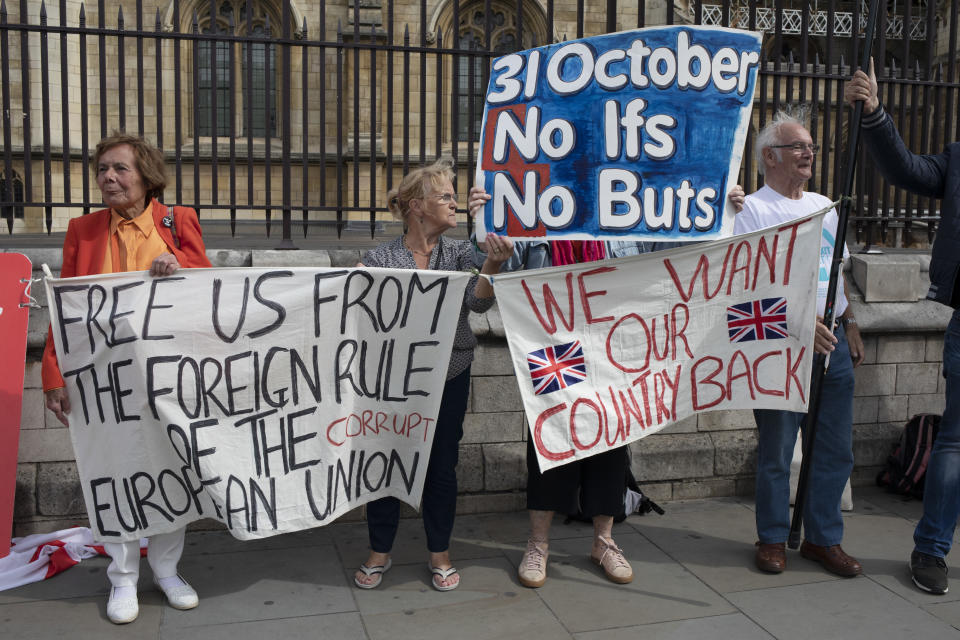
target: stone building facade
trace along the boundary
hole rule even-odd
[[[82,205],[97,206],[98,196],[86,159],[99,139],[116,129],[139,132],[165,150],[171,180],[163,201],[194,206],[206,220],[260,221],[284,208],[319,226],[345,220],[387,220],[383,196],[409,166],[442,157],[455,161],[462,182],[468,183],[475,165],[489,56],[572,38],[666,23],[729,24],[766,31],[765,49],[772,80],[757,97],[754,121],[758,127],[779,103],[813,102],[816,118],[834,123],[818,173],[835,175],[838,163],[826,154],[841,152],[844,111],[829,73],[848,73],[855,34],[862,28],[863,0],[844,0],[829,9],[797,0],[728,3],[693,3],[683,0],[618,0],[610,20],[605,12],[611,3],[586,3],[580,16],[577,0],[330,0],[121,0],[109,3],[68,0],[61,2],[7,2],[5,64],[10,77],[1,90],[11,105],[7,144],[0,151],[0,172],[6,174],[8,161],[13,196],[27,204],[15,210],[13,233],[61,231]],[[887,65],[929,67],[949,56],[949,21],[943,1],[934,20],[927,22],[926,1],[914,0],[907,20],[902,5],[890,17],[884,56]],[[757,179],[747,159],[742,183],[752,189]],[[905,106],[919,99],[903,91],[896,102]],[[917,118],[936,118],[938,111],[927,105]],[[784,9],[778,36],[775,8]],[[758,9],[751,23],[750,6]]]

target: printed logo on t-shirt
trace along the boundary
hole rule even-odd
[[[818,282],[818,307],[822,310],[825,304],[835,243],[835,237],[825,225],[822,230],[822,237],[820,253],[820,262]]]

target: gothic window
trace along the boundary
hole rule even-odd
[[[470,134],[471,101],[473,105],[473,135],[478,137],[482,117],[486,87],[483,84],[484,59],[480,57],[471,58],[461,57],[458,61],[458,90],[456,98],[456,108],[458,116],[458,125],[457,138],[463,140],[468,139]],[[482,40],[475,34],[468,33],[460,36],[460,48],[476,50],[481,50],[483,46]]]
[[[216,126],[216,136],[227,136],[231,134],[230,110],[230,90],[232,83],[230,64],[230,44],[226,42],[199,41],[198,46],[198,60],[197,67],[199,91],[198,97],[197,134],[201,136],[211,136]],[[215,107],[217,111],[214,115],[214,91],[216,95]],[[204,33],[211,33],[208,28]]]
[[[221,0],[215,17],[211,19],[209,3],[201,3],[207,14],[199,20],[200,33],[242,35],[250,36],[253,41],[240,44],[223,41],[206,40],[198,42],[195,70],[198,75],[197,118],[195,130],[197,136],[230,136],[233,131],[238,135],[260,137],[273,136],[277,133],[276,46],[270,41],[277,21],[276,10],[269,3],[257,0],[251,2],[252,12],[247,16],[248,0]],[[239,111],[231,122],[230,103],[231,94]]]
[[[458,77],[454,106],[457,114],[457,140],[468,140],[470,136],[470,119],[472,102],[473,125],[472,130],[475,139],[479,137],[486,91],[486,73],[489,58],[482,56],[460,56],[457,62],[458,68],[454,70]],[[511,3],[491,2],[489,21],[490,50],[498,56],[543,44],[545,39],[542,34],[536,34],[540,21],[531,19],[525,10],[523,20],[522,44],[518,35],[516,15],[516,4]],[[485,1],[470,3],[460,9],[457,30],[457,40],[461,49],[481,51],[486,50],[488,21],[485,11]]]
[[[249,99],[247,105],[250,113],[245,113],[245,119],[249,117],[252,135],[264,137],[269,130],[271,135],[275,135],[277,122],[276,95],[277,78],[276,69],[276,47],[265,42],[248,44],[250,51],[244,50],[243,59],[243,83],[250,81],[251,90],[246,95]],[[264,26],[255,26],[253,30],[254,35],[265,37],[269,35]]]

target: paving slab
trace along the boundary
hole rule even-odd
[[[105,557],[96,557],[84,560],[81,564],[59,574],[54,579],[44,580],[5,591],[0,591],[0,605],[48,600],[57,600],[102,595],[105,601],[110,585],[105,571],[111,560]],[[141,584],[145,586],[150,583],[141,579]]]
[[[647,520],[655,521],[673,515],[694,512],[703,512],[727,508],[732,505],[738,505],[753,510],[753,498],[735,497],[719,497],[717,498],[702,498],[673,501],[661,505],[665,511],[664,515],[653,513],[641,515],[632,515],[627,520],[632,523],[642,523]]]
[[[930,597],[917,589],[912,583],[909,572],[908,563],[913,546],[912,538],[914,523],[893,513],[875,511],[859,512],[845,519],[844,549],[860,561],[866,575],[879,584],[907,599],[919,603]],[[955,595],[951,593],[942,597],[949,600],[960,599],[960,594]],[[960,583],[953,584],[960,589]]]
[[[906,566],[921,505],[870,487],[854,489],[854,512],[846,514],[844,548],[863,562],[866,575],[852,579],[837,578],[791,550],[785,574],[766,575],[753,568],[754,508],[750,498],[705,499],[666,503],[666,516],[650,514],[615,525],[614,536],[634,568],[635,578],[630,585],[611,584],[588,558],[594,532],[589,522],[564,525],[558,515],[552,528],[547,582],[540,590],[520,587],[515,573],[529,532],[526,511],[462,516],[456,524],[450,550],[463,580],[461,588],[442,594],[431,589],[421,520],[402,519],[393,555],[395,563],[379,589],[361,591],[353,586],[353,571],[367,555],[367,525],[350,520],[323,528],[248,542],[237,541],[224,531],[189,531],[181,572],[199,590],[201,605],[189,613],[171,609],[152,585],[150,567],[142,560],[139,620],[117,627],[105,619],[108,558],[92,558],[48,580],[0,593],[0,626],[4,638],[127,638],[259,640],[264,637],[336,640],[531,639],[757,640],[891,638],[960,638],[960,584],[951,579],[951,592],[942,597],[922,593],[911,584]]]
[[[866,512],[877,510],[894,514],[915,524],[922,515],[923,508],[922,501],[887,492],[883,489],[878,487],[859,487],[853,490],[854,507],[856,512]]]
[[[923,510],[923,504],[921,500],[890,493],[880,487],[866,487],[857,490],[859,495],[872,507],[895,514],[907,520],[915,526],[922,516]],[[955,532],[953,538],[955,543],[960,543],[960,527]],[[912,541],[912,528],[910,539]]]
[[[479,516],[459,516],[455,522],[450,544],[450,554],[455,566],[459,566],[466,560],[502,555],[499,547],[488,538],[485,526]],[[391,555],[394,565],[415,564],[425,566],[429,556],[422,520],[418,518],[403,518],[400,523]],[[366,559],[369,552],[369,538],[366,523],[338,525],[330,532],[345,567],[354,572]]]
[[[635,640],[639,638],[646,640],[715,640],[719,638],[728,638],[740,640],[772,640],[772,636],[741,613],[724,615],[611,629],[574,634],[577,640]]]
[[[343,581],[343,569],[332,544],[298,549],[271,549],[248,553],[230,553],[196,556],[190,564],[182,563],[181,570],[197,591],[201,599],[198,609],[184,612],[166,608],[163,621],[164,627],[186,627],[277,619],[352,611],[356,610],[351,588]]]
[[[156,634],[150,631],[158,628],[164,607],[158,593],[141,596],[139,619],[133,625],[114,625],[106,618],[106,596],[34,601],[0,605],[0,627],[3,637],[12,640],[24,640],[60,638],[81,639],[93,638],[107,640],[118,638],[144,638]]]
[[[230,640],[269,638],[275,638],[285,640],[304,639],[343,640],[363,640],[367,638],[363,626],[363,622],[358,613],[342,613],[325,615],[223,624],[215,624],[184,628],[175,628],[161,627],[158,640]]]
[[[385,575],[380,587],[369,590],[354,589],[353,594],[359,610],[364,616],[407,611],[417,611],[440,607],[445,608],[461,604],[474,603],[478,605],[490,600],[504,599],[512,603],[538,600],[537,591],[523,588],[516,580],[514,568],[505,557],[480,559],[464,564],[460,567],[461,585],[457,589],[446,592],[438,592],[431,587],[431,576],[425,564],[393,566]]]
[[[960,632],[937,617],[886,589],[868,578],[856,578],[768,589],[761,589],[731,594],[727,596],[739,609],[779,640],[839,639],[846,640],[875,640],[879,638],[960,638]]]
[[[670,509],[667,516],[656,518],[643,517],[629,519],[630,524],[670,557],[718,592],[728,593],[746,590],[815,582],[831,578],[817,565],[801,558],[796,551],[787,550],[787,571],[776,575],[763,572],[754,566],[756,531],[754,511],[739,501],[711,501],[706,508],[701,503],[682,509]]]
[[[404,566],[391,570],[381,588],[355,593],[370,639],[418,638],[423,640],[455,638],[459,640],[477,638],[541,638],[545,640],[572,637],[539,596],[538,591],[523,588],[516,583],[514,568],[505,558],[476,560],[461,570],[462,585],[454,591],[439,593],[429,587],[429,575],[425,567]]]
[[[927,602],[922,605],[923,609],[952,627],[960,629],[960,602],[956,601],[943,601],[935,599]]]
[[[572,632],[607,629],[638,624],[729,613],[736,610],[727,601],[639,534],[633,533],[619,533],[614,536],[634,570],[634,581],[626,585],[617,585],[607,580],[600,569],[589,560],[592,538],[551,540],[547,582],[537,592],[564,626]],[[511,559],[516,565],[520,558],[518,554]]]
[[[935,596],[922,592],[913,585],[908,568],[909,557],[913,549],[913,530],[922,509],[921,502],[914,500],[904,501],[901,497],[872,487],[859,492],[863,497],[855,499],[855,513],[845,519],[845,549],[860,560],[866,574],[874,581],[919,606],[932,602],[960,601],[960,583],[954,571],[949,577],[950,590],[947,594]],[[948,555],[947,562],[949,567],[952,558]]]

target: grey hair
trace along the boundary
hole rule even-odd
[[[765,165],[763,161],[763,150],[778,144],[782,144],[780,132],[782,126],[788,124],[795,124],[807,128],[806,115],[807,110],[806,105],[801,105],[793,109],[785,109],[777,111],[772,120],[762,128],[755,139],[754,156],[757,168],[762,176],[765,172]],[[782,160],[781,149],[773,149],[778,159]]]

